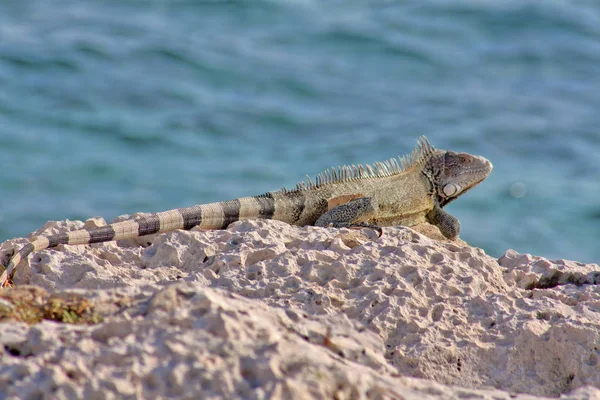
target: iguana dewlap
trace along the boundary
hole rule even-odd
[[[402,225],[409,226],[427,222],[437,226],[446,238],[453,239],[458,237],[460,225],[457,219],[444,211],[443,207],[484,180],[492,170],[492,164],[484,157],[436,149],[422,136],[411,155],[370,165],[346,166],[329,169],[318,175],[314,183],[310,180],[300,183],[292,190],[284,189],[260,195],[154,213],[132,220],[123,221],[96,228],[78,230],[45,237],[37,237],[14,254],[7,267],[0,276],[0,285],[4,285],[19,263],[32,252],[64,244],[88,244],[132,238],[179,229],[190,229],[196,226],[205,229],[224,229],[232,222],[248,219],[273,219],[300,226],[311,225],[326,227],[373,227],[380,230],[380,226]]]

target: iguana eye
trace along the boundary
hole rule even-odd
[[[449,197],[454,195],[458,193],[459,192],[459,188],[457,185],[453,184],[448,184],[443,187],[443,191],[445,195]]]

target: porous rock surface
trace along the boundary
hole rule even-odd
[[[386,227],[381,238],[368,229],[361,231],[290,226],[276,221],[248,221],[233,223],[226,231],[177,231],[130,241],[82,246],[64,246],[35,253],[20,265],[14,277],[14,285],[36,285],[55,292],[76,292],[90,299],[104,319],[100,324],[82,326],[46,321],[33,326],[12,322],[0,322],[0,393],[17,398],[36,398],[43,393],[60,398],[286,398],[387,399],[487,398],[494,399],[556,397],[571,399],[600,398],[600,266],[519,254],[511,250],[498,260],[462,242],[437,241],[406,227]],[[82,221],[50,222],[36,234],[51,234],[83,227]],[[1,245],[3,254],[24,240],[13,240]],[[87,227],[105,224],[100,218],[87,221]]]

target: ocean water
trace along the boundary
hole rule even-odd
[[[410,152],[420,135],[426,135],[436,147],[484,155],[495,164],[489,179],[446,208],[462,222],[462,238],[497,258],[507,249],[549,257],[600,263],[600,3],[593,1],[372,1],[251,0],[245,1],[100,1],[41,0],[0,2],[0,241],[28,234],[48,221],[103,216],[108,220],[125,213],[157,211],[266,192],[296,183],[333,165],[374,162]]]

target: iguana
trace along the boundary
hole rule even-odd
[[[410,226],[423,222],[428,222],[438,227],[445,238],[454,239],[458,237],[460,226],[458,219],[444,211],[443,207],[484,180],[492,170],[492,163],[480,156],[435,149],[423,135],[411,155],[369,165],[355,165],[332,168],[318,174],[314,183],[310,178],[305,182],[301,182],[292,190],[284,189],[255,196],[164,211],[91,229],[82,229],[54,235],[36,237],[13,255],[7,267],[0,276],[0,286],[4,285],[19,263],[31,253],[62,244],[88,244],[118,240],[198,226],[204,229],[224,229],[232,222],[249,219],[273,219],[300,226],[311,225],[323,227],[370,227],[378,230],[381,236],[381,226],[401,225]]]

